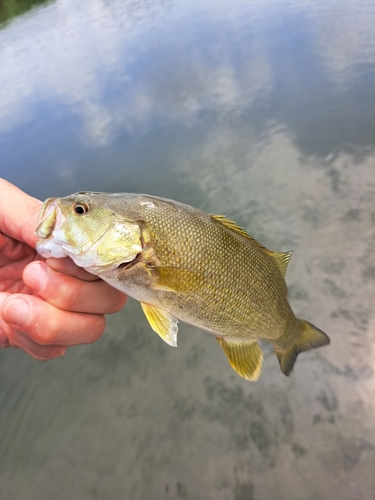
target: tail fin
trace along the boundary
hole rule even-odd
[[[329,344],[330,340],[326,334],[310,323],[300,319],[300,333],[295,342],[289,348],[284,350],[280,349],[274,349],[279,361],[280,367],[283,373],[288,376],[292,370],[298,354],[302,352]]]

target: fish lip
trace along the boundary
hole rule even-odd
[[[36,245],[36,249],[39,255],[46,259],[51,257],[58,258],[62,258],[68,255],[62,247],[57,245],[53,247],[53,239],[49,238],[47,239],[41,239],[37,241]],[[51,245],[52,242],[52,247]]]
[[[38,220],[38,225],[35,231],[36,236],[41,240],[46,240],[50,238],[53,233],[58,222],[59,210],[58,202],[56,198],[48,198],[43,204],[39,213]],[[47,225],[46,224],[49,218],[51,219]]]

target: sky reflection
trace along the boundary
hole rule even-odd
[[[275,1],[268,4],[231,2],[103,2],[99,0],[87,2],[64,0],[36,9],[17,19],[0,31],[0,86],[3,95],[0,101],[0,141],[2,148],[2,171],[13,179],[31,167],[34,173],[45,172],[49,178],[55,171],[64,182],[76,172],[92,165],[92,150],[109,158],[106,166],[116,173],[120,165],[111,163],[111,157],[122,155],[124,145],[143,161],[140,140],[152,145],[155,136],[168,148],[172,136],[178,142],[195,130],[199,136],[220,123],[226,123],[229,128],[252,129],[254,145],[272,132],[274,125],[284,128],[301,154],[324,157],[344,151],[358,156],[366,154],[373,148],[374,123],[374,101],[370,81],[373,77],[374,43],[370,7],[358,8],[349,1],[298,5]],[[150,156],[165,164],[169,161],[157,150],[150,150]]]
[[[375,485],[374,394],[374,298],[375,293],[374,242],[374,6],[368,0],[295,1],[165,0],[57,0],[14,19],[0,31],[0,174],[40,200],[81,190],[142,192],[169,197],[234,219],[263,244],[277,251],[295,251],[287,272],[288,293],[294,311],[330,334],[331,346],[300,355],[294,374],[283,378],[270,347],[265,347],[265,367],[258,383],[248,385],[233,374],[214,339],[182,323],[178,350],[169,350],[150,330],[138,306],[130,300],[125,310],[109,318],[106,334],[95,344],[74,348],[62,359],[41,365],[16,349],[4,350],[0,366],[0,430],[3,456],[1,473],[2,498],[36,499],[41,495],[58,500],[74,497],[82,499],[200,498],[208,492],[212,499],[275,498],[295,500],[374,498]]]

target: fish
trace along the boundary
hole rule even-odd
[[[69,256],[76,265],[101,278],[112,286],[139,301],[151,328],[169,345],[177,346],[178,321],[183,321],[213,334],[221,346],[231,365],[238,375],[250,381],[257,380],[261,372],[263,356],[260,341],[271,342],[281,369],[286,376],[290,375],[298,353],[330,344],[329,336],[307,321],[296,318],[288,301],[285,275],[292,253],[271,251],[258,242],[236,223],[222,215],[210,214],[180,202],[146,194],[79,192],[69,196],[47,199],[42,206],[36,231],[38,252],[43,258]]]

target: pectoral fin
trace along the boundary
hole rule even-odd
[[[173,316],[162,310],[154,306],[141,302],[141,305],[147,319],[152,329],[168,344],[174,347],[177,347],[177,341],[178,323],[177,319]]]
[[[218,342],[219,342],[228,358],[230,364],[239,375],[244,378],[251,381],[256,381],[260,375],[263,356],[258,342],[254,341],[250,342],[248,341],[234,340],[222,337],[217,337]]]

